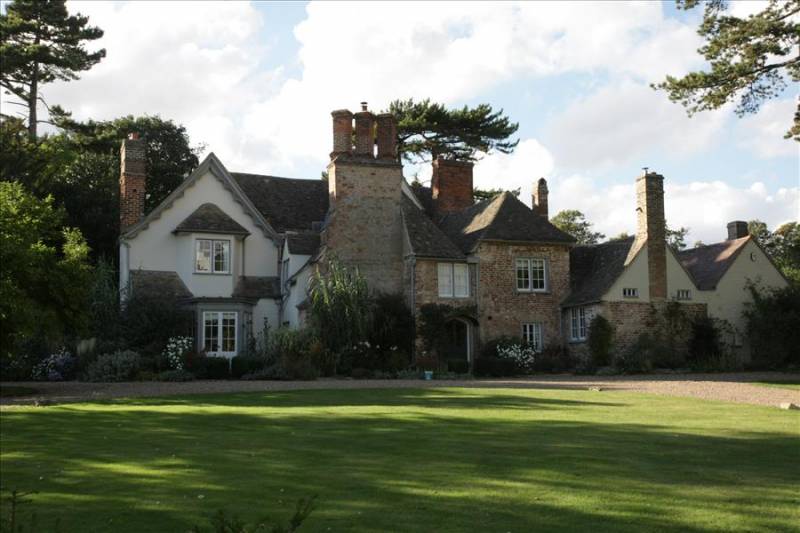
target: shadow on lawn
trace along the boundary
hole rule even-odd
[[[621,404],[442,390],[312,391],[113,402],[120,410],[108,410],[108,404],[3,412],[3,429],[4,485],[40,491],[42,519],[60,514],[66,530],[80,524],[83,530],[180,531],[220,506],[244,517],[260,516],[263,510],[281,509],[299,496],[319,493],[319,507],[302,531],[529,531],[533,530],[694,531],[718,529],[776,530],[788,527],[796,517],[798,466],[798,438],[782,433],[742,433],[726,437],[676,432],[674,426],[634,423],[604,423],[566,419],[581,409],[605,411]],[[486,409],[515,409],[513,416],[481,418]],[[565,411],[558,420],[543,418],[557,408]],[[44,472],[42,487],[26,486]],[[364,407],[350,411],[331,408]]]

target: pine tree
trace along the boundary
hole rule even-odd
[[[28,109],[28,134],[34,140],[37,133],[37,105],[40,100],[39,86],[56,80],[68,81],[78,79],[78,72],[88,70],[105,56],[105,49],[89,53],[84,49],[84,42],[99,39],[103,34],[103,30],[88,25],[88,17],[78,15],[69,15],[64,0],[14,0],[0,17],[0,86],[24,101]]]

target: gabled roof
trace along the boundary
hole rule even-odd
[[[402,215],[405,228],[408,235],[412,253],[418,257],[465,260],[465,256],[432,221],[426,214],[415,205],[411,199],[403,197],[402,202]]]
[[[680,262],[693,278],[699,290],[713,290],[734,261],[743,247],[751,239],[750,235],[736,239],[681,251],[677,254]]]
[[[143,295],[147,297],[156,297],[164,296],[179,299],[184,299],[193,298],[192,294],[176,272],[170,271],[131,270],[130,275],[132,295]]]
[[[628,238],[595,245],[577,246],[570,250],[570,294],[562,305],[571,306],[598,302],[625,270],[626,258],[634,242],[634,237]]]
[[[248,231],[229,216],[216,205],[212,203],[205,203],[199,207],[175,228],[174,232],[201,232],[227,234],[249,235]]]
[[[574,244],[575,240],[572,236],[558,229],[545,218],[536,214],[512,194],[508,192],[504,192],[491,199],[473,205],[459,212],[445,215],[439,223],[439,228],[465,253],[471,253],[479,241],[504,241],[536,243]]]
[[[311,231],[314,223],[323,221],[327,212],[329,200],[327,182],[320,179],[297,179],[245,173],[231,173],[232,177],[262,215],[277,232],[282,233],[290,230],[299,231]]]
[[[313,232],[287,232],[286,236],[289,253],[300,255],[307,255],[311,256],[315,254],[319,248],[320,244],[320,237],[319,233]]]
[[[233,298],[239,298],[255,300],[265,298],[269,298],[276,299],[281,297],[280,285],[280,281],[278,277],[270,276],[240,276],[232,295]]]

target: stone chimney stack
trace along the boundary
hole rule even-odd
[[[461,210],[473,204],[473,163],[449,160],[440,156],[433,162],[432,185],[432,195],[437,215],[442,215]]]
[[[146,150],[144,141],[140,139],[138,133],[130,133],[127,139],[123,140],[120,151],[121,166],[120,177],[120,227],[121,231],[140,221],[144,215],[146,184]]]
[[[728,240],[733,240],[748,236],[749,232],[748,225],[746,221],[732,221],[727,224],[728,236]]]
[[[547,219],[549,215],[548,210],[548,188],[545,178],[540,178],[533,189],[532,198],[532,208],[535,213]]]
[[[646,170],[636,181],[637,207],[637,234],[638,248],[646,242],[648,257],[649,294],[651,300],[665,299],[667,295],[666,262],[666,227],[664,205],[663,176],[654,172],[650,172]]]
[[[355,114],[355,148],[354,155],[364,157],[374,157],[374,152],[375,138],[374,131],[375,117],[368,109],[366,102],[361,102],[362,110]]]

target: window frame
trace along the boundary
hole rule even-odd
[[[639,289],[636,287],[623,287],[622,292],[623,298],[634,299],[639,299]]]
[[[195,238],[195,242],[194,273],[208,275],[230,275],[232,270],[232,243],[230,239]],[[202,243],[209,243],[210,248],[209,265],[209,270],[203,270],[199,269],[199,262],[198,260]],[[227,254],[223,257],[226,259],[225,263],[227,268],[224,270],[217,270],[216,265],[216,257],[215,253],[217,244],[223,245],[223,252],[227,247]]]
[[[448,262],[437,262],[437,293],[439,298],[460,299],[470,298],[471,294],[471,277],[468,263]],[[460,270],[462,267],[465,280],[464,288],[465,292],[459,294],[456,282],[456,270],[457,266]],[[443,273],[447,272],[449,277],[449,283],[443,286]]]
[[[544,344],[543,329],[542,322],[526,322],[522,324],[522,339],[533,348],[536,353],[542,353]],[[530,340],[529,337],[529,332],[530,334]]]
[[[691,301],[692,299],[692,293],[691,289],[678,289],[676,292],[676,300],[681,301]],[[686,295],[683,298],[682,295]]]
[[[239,341],[239,312],[228,310],[217,311],[211,310],[204,310],[202,313],[202,336],[200,345],[205,353],[212,356],[233,358],[238,353]],[[234,320],[233,327],[233,350],[222,350],[225,339],[224,328],[224,320],[231,317],[226,315],[232,315]],[[209,337],[217,339],[218,350],[207,349],[206,345],[207,335],[206,328],[207,320],[212,318],[216,320],[216,334]]]
[[[570,308],[570,340],[576,342],[581,342],[586,340],[588,336],[587,314],[585,305],[578,307],[574,307]]]
[[[547,258],[539,257],[520,257],[515,259],[514,266],[514,284],[516,292],[523,293],[548,293],[550,289],[549,280],[549,262]],[[542,288],[534,288],[534,262],[541,262],[542,278]],[[520,282],[523,278],[520,277],[520,272],[525,272],[525,276],[526,286],[520,286]]]

